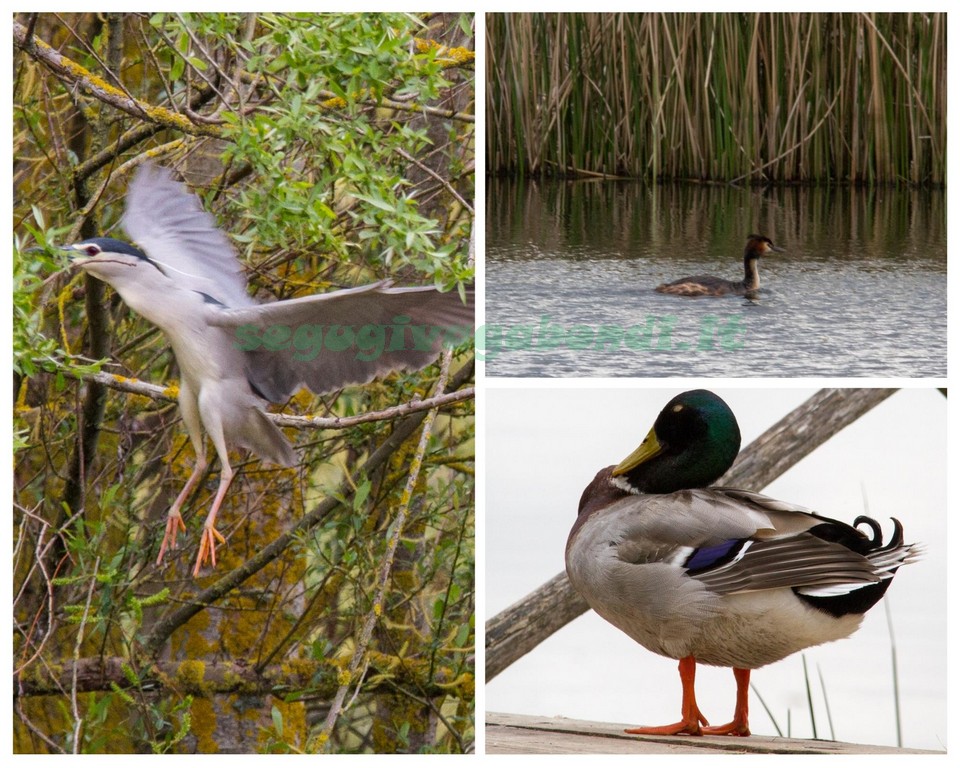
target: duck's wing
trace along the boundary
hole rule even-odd
[[[669,494],[621,494],[618,500],[609,500],[599,509],[592,511],[586,506],[588,520],[580,519],[572,534],[590,536],[598,543],[607,542],[615,548],[617,560],[637,564],[663,562],[679,567],[696,551],[722,545],[726,542],[749,539],[761,530],[772,530],[771,518],[760,507],[740,503],[724,495],[704,489],[679,491]]]
[[[846,524],[760,494],[734,489],[715,488],[682,491],[673,494],[637,496],[621,501],[610,511],[619,518],[621,537],[617,545],[617,557],[632,563],[666,562],[683,571],[715,594],[728,594],[778,588],[793,588],[810,595],[823,596],[839,594],[890,579],[899,566],[917,557],[917,547],[903,544],[902,527],[895,521],[895,532],[887,544],[882,543],[879,524],[869,518],[859,517],[856,523],[869,525],[872,536]]]

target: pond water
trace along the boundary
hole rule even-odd
[[[946,377],[947,295],[946,207],[944,193],[925,191],[735,187],[697,185],[652,187],[632,182],[515,182],[488,180],[487,198],[485,327],[477,346],[488,375],[536,377],[648,377],[671,376],[746,377],[855,376]],[[743,277],[742,252],[748,233],[768,235],[785,252],[760,259],[761,292],[755,297],[678,297],[654,292],[656,285],[690,275],[710,274],[737,281]]]

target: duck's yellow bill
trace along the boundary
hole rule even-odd
[[[612,474],[615,476],[622,475],[659,454],[664,450],[663,446],[658,440],[653,427],[638,448],[613,469]]]

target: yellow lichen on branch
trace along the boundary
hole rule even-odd
[[[472,64],[475,59],[475,52],[463,47],[452,47],[443,45],[432,39],[423,39],[417,38],[414,42],[415,46],[420,53],[425,53],[431,51],[436,51],[437,60],[447,67],[458,66],[466,64]]]
[[[437,62],[444,68],[473,64],[475,60],[475,52],[464,47],[454,47],[446,46],[432,39],[415,38],[413,42],[417,52],[422,53],[435,52]],[[342,109],[347,105],[347,101],[343,97],[335,96],[320,102],[321,107],[325,109]],[[364,89],[354,94],[354,100],[359,101],[367,97],[370,89]],[[400,106],[389,102],[389,106]],[[407,104],[403,106],[409,109],[411,105]]]
[[[183,115],[164,108],[144,103],[110,84],[40,40],[27,34],[27,28],[14,21],[14,41],[16,46],[42,64],[67,85],[77,87],[102,102],[133,116],[193,135],[220,137],[220,131],[216,126],[195,124]]]

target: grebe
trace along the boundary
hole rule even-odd
[[[758,261],[761,256],[771,252],[783,252],[783,249],[776,247],[769,238],[762,235],[750,234],[744,250],[744,279],[740,281],[732,281],[712,276],[704,275],[684,278],[670,283],[662,284],[655,289],[657,292],[689,297],[704,296],[747,295],[757,291],[759,287]]]

